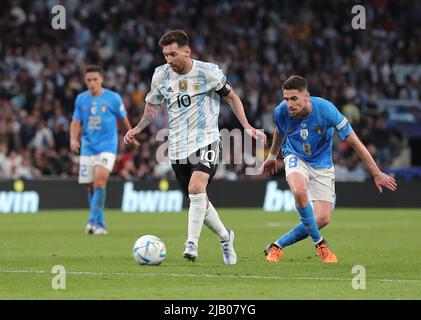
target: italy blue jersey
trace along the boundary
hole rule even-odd
[[[117,119],[124,119],[127,115],[121,96],[117,93],[104,88],[102,95],[94,97],[87,91],[78,95],[75,102],[75,109],[73,115],[73,120],[81,120],[82,130],[81,155],[86,156],[96,155],[103,152],[110,152],[116,154],[118,145],[118,136]]]
[[[284,101],[277,106],[274,112],[275,122],[281,136],[285,134],[285,139],[281,149],[284,157],[293,154],[300,158],[315,168],[329,168],[333,166],[332,155],[332,141],[335,127],[341,139],[345,140],[353,130],[347,119],[343,116],[331,102],[322,98],[316,97],[310,97],[312,108],[311,112],[304,118],[295,118],[291,117],[288,111],[286,102]]]

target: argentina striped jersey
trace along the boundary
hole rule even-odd
[[[184,159],[199,149],[208,145],[220,139],[219,136],[218,119],[220,110],[220,96],[215,92],[222,88],[226,82],[226,78],[223,72],[216,64],[203,62],[198,60],[193,60],[193,65],[191,70],[187,74],[181,75],[173,71],[168,64],[163,65],[156,68],[152,80],[151,89],[145,99],[147,103],[154,104],[164,104],[167,109],[169,120],[169,156],[170,160]]]

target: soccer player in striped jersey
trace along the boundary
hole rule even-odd
[[[172,30],[162,36],[159,43],[167,63],[156,68],[152,78],[151,89],[146,98],[145,112],[139,124],[134,128],[127,132],[124,139],[126,143],[130,143],[138,133],[151,123],[156,116],[162,103],[167,109],[169,117],[169,157],[178,182],[181,188],[190,201],[188,223],[188,237],[185,245],[184,258],[194,262],[198,256],[198,243],[203,223],[213,231],[219,238],[225,264],[236,264],[237,258],[233,245],[234,233],[232,229],[227,229],[221,221],[217,212],[207,197],[206,188],[215,173],[221,153],[218,120],[220,108],[220,98],[224,99],[232,109],[241,124],[254,138],[266,142],[266,137],[264,133],[253,128],[247,120],[241,100],[234,92],[221,69],[215,64],[192,59],[188,35],[182,30]]]
[[[307,82],[305,78],[298,76],[291,76],[282,86],[284,99],[274,111],[276,126],[269,156],[263,164],[263,173],[273,173],[277,172],[276,158],[281,147],[281,135],[285,138],[282,145],[282,154],[284,159],[287,182],[295,198],[296,207],[301,219],[301,223],[280,238],[269,245],[265,250],[267,262],[278,262],[282,257],[284,248],[310,236],[322,261],[328,263],[337,263],[337,258],[318,231],[329,223],[335,195],[335,180],[332,156],[332,139],[335,128],[341,139],[352,147],[363,161],[374,178],[375,184],[379,191],[384,187],[394,191],[397,186],[395,179],[380,171],[373,158],[354,132],[348,121],[331,102],[322,98],[309,95]]]

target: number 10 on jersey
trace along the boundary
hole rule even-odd
[[[177,97],[177,101],[179,109],[181,106],[185,107],[189,107],[191,103],[191,97],[187,94],[180,95],[180,93]]]

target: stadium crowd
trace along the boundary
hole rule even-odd
[[[366,30],[354,30],[351,25],[352,1],[331,1],[221,0],[127,1],[95,0],[87,2],[76,0],[61,1],[66,10],[66,30],[54,30],[51,25],[53,1],[22,1],[2,1],[0,20],[0,178],[31,178],[49,175],[76,176],[78,171],[78,157],[69,152],[69,128],[76,95],[84,90],[83,67],[91,63],[102,65],[105,71],[105,86],[122,94],[132,126],[140,120],[154,68],[166,62],[157,43],[161,35],[170,28],[181,27],[190,34],[193,57],[219,64],[243,102],[248,117],[254,126],[270,133],[274,130],[273,110],[282,99],[281,82],[292,74],[299,74],[309,79],[310,93],[331,100],[346,116],[381,168],[410,166],[406,136],[401,132],[389,129],[387,112],[378,110],[376,102],[380,99],[421,100],[421,76],[410,70],[420,69],[421,43],[421,2],[410,4],[403,0],[372,0],[363,2],[367,15]],[[114,173],[125,179],[145,179],[172,175],[169,163],[157,163],[155,154],[159,144],[156,140],[157,131],[167,126],[167,114],[162,111],[157,120],[140,135],[141,146],[137,149],[121,144]],[[336,137],[333,144],[337,180],[363,180],[367,177],[365,168],[349,147]],[[229,164],[221,165],[216,177],[230,179],[247,178],[244,164]],[[240,126],[228,107],[221,108],[220,128],[233,129]]]

